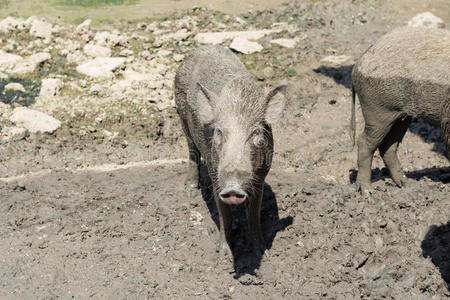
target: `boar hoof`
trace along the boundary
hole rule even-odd
[[[374,190],[371,184],[369,183],[363,183],[357,182],[356,185],[356,190],[360,192],[362,196],[370,196]]]
[[[395,184],[399,187],[404,187],[408,185],[409,179],[407,178],[402,174],[401,176],[392,176],[392,178]]]

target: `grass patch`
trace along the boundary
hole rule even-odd
[[[8,6],[9,2],[8,0],[0,0],[0,9],[5,8]]]
[[[65,1],[61,1],[54,3],[54,5],[61,6],[73,6],[92,7],[97,7],[107,5],[131,5],[136,4],[140,1],[138,0],[63,0]]]

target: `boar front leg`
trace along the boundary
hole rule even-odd
[[[249,234],[250,240],[252,244],[252,248],[258,255],[267,254],[265,242],[262,233],[260,217],[262,197],[262,193],[258,193],[260,194],[252,199],[248,199],[246,203],[246,210],[248,221]]]
[[[187,125],[182,118],[182,126],[184,131],[188,146],[189,153],[188,158],[188,164],[187,171],[184,184],[185,186],[185,190],[189,198],[193,198],[193,197],[197,196],[199,187],[200,187],[199,180],[199,170],[200,160],[201,156],[199,151],[192,138]]]
[[[217,195],[215,195],[216,204],[218,209],[219,215],[220,228],[219,235],[219,242],[217,252],[224,258],[232,258],[231,248],[230,250],[231,243],[232,227],[232,211],[231,206],[226,204],[222,201],[221,201]]]

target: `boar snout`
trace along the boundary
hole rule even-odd
[[[220,200],[229,205],[234,205],[243,203],[247,198],[247,194],[238,183],[234,182],[229,182],[225,187],[219,194]]]

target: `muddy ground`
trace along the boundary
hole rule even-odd
[[[274,164],[266,180],[262,212],[263,232],[269,247],[269,257],[254,257],[247,250],[246,218],[242,207],[235,207],[233,230],[233,261],[222,261],[215,252],[218,226],[217,211],[206,187],[195,199],[188,199],[182,189],[187,149],[174,108],[157,109],[146,101],[137,102],[138,108],[107,94],[103,97],[89,95],[89,88],[76,92],[63,90],[62,95],[43,104],[31,97],[32,107],[39,108],[63,121],[62,127],[52,134],[25,134],[19,138],[0,140],[0,298],[11,299],[36,298],[53,299],[58,298],[141,299],[145,298],[294,299],[392,298],[443,299],[450,297],[450,167],[445,157],[441,131],[415,119],[399,150],[399,156],[410,182],[407,187],[400,189],[395,186],[377,154],[372,167],[375,192],[367,199],[355,192],[356,158],[348,133],[350,110],[350,73],[355,59],[380,36],[393,28],[404,25],[414,13],[429,10],[450,23],[448,2],[390,1],[327,1],[301,2],[291,1],[274,9],[247,12],[240,15],[246,24],[236,24],[223,14],[210,10],[182,11],[168,17],[175,19],[193,15],[199,18],[199,31],[225,30],[220,23],[228,29],[266,28],[276,22],[285,22],[298,26],[295,32],[284,31],[276,37],[301,37],[295,49],[270,46],[270,36],[259,41],[265,48],[262,53],[238,56],[260,81],[261,85],[273,85],[282,79],[288,80],[288,101],[283,120],[274,128],[275,144]],[[321,60],[327,55],[347,55],[351,58],[344,65],[328,65]],[[185,45],[161,45],[175,52],[186,53],[198,45],[193,42]],[[140,20],[108,25],[131,33]],[[108,112],[100,123],[94,120],[102,109]],[[105,130],[118,133],[113,140],[102,134]],[[358,110],[357,129],[362,130],[363,120]],[[3,129],[13,125],[0,119]],[[174,61],[168,72],[173,72],[177,65]],[[69,77],[76,83],[83,78]],[[134,97],[146,97],[145,91]],[[200,21],[212,18],[214,23]]]

